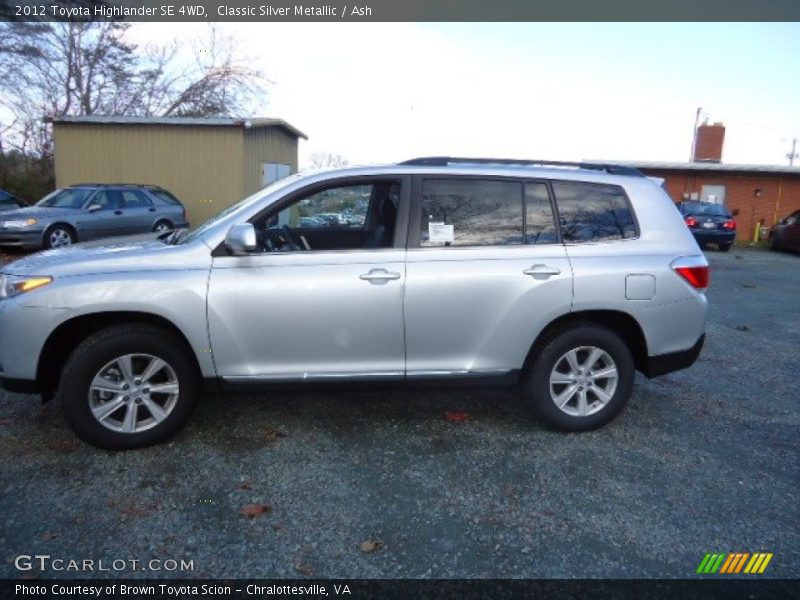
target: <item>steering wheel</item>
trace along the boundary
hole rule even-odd
[[[298,244],[288,225],[284,223],[280,229],[282,235],[289,250],[294,251],[304,250],[304,247]]]

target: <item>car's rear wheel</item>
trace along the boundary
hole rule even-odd
[[[172,224],[168,221],[164,220],[159,220],[161,221],[156,222],[153,228],[153,231],[159,234],[159,235],[171,231],[173,228]]]
[[[45,232],[44,239],[44,246],[48,249],[53,249],[72,245],[76,240],[76,236],[73,230],[69,226],[57,224],[52,226]]]
[[[611,421],[624,407],[631,395],[635,370],[633,358],[625,342],[611,330],[594,324],[587,323],[561,330],[549,338],[541,348],[523,378],[523,398],[539,419],[550,427],[565,431],[586,431],[600,427]]]
[[[75,349],[62,371],[60,388],[66,420],[79,437],[92,445],[107,449],[127,449],[147,446],[164,441],[177,432],[188,419],[199,391],[197,369],[186,345],[166,331],[148,326],[123,325],[108,328],[92,335]]]

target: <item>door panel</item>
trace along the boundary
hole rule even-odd
[[[554,318],[569,310],[572,296],[572,271],[563,245],[553,245],[480,248],[427,248],[410,250],[408,254],[405,313],[406,317],[407,377],[458,372],[503,372],[520,368],[536,335]]]
[[[572,298],[572,271],[563,245],[559,243],[548,185],[544,182],[505,178],[441,175],[414,178],[412,218],[409,228],[405,314],[408,377],[470,373],[494,375],[521,368],[536,334],[554,318],[569,311]]]
[[[151,202],[143,193],[137,190],[121,190],[122,202],[122,214],[119,219],[120,227],[120,231],[125,234],[131,234],[147,232],[151,230],[156,218],[156,211]]]
[[[258,379],[305,380],[330,377],[369,377],[377,375],[402,378],[404,370],[403,291],[405,282],[404,249],[269,253],[240,257],[215,257],[209,285],[208,316],[211,345],[218,374],[227,379]]]
[[[81,240],[99,239],[122,234],[122,227],[120,222],[122,198],[120,192],[113,190],[101,190],[94,194],[86,204],[82,218],[78,221],[78,232]],[[88,207],[93,205],[100,206],[100,209],[92,212],[88,211]]]

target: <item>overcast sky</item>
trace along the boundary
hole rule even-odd
[[[300,149],[301,167],[311,153],[319,151],[340,154],[354,164],[396,161],[419,155],[449,155],[563,159],[688,160],[696,108],[700,107],[710,122],[722,121],[727,127],[723,162],[786,164],[792,136],[800,134],[800,24],[463,24],[245,23],[219,25],[219,30],[234,35],[243,53],[273,82],[263,104],[254,108],[252,115],[284,118],[310,136]],[[205,25],[135,24],[130,32],[136,41],[168,40],[177,35],[203,34]]]

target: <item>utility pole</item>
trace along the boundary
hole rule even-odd
[[[690,162],[694,162],[696,153],[697,130],[698,128],[699,120],[702,109],[701,107],[698,107],[696,111],[696,116],[694,126],[692,145],[690,155]]]
[[[790,153],[786,154],[786,156],[789,160],[789,166],[792,167],[795,159],[800,158],[800,154],[796,153],[797,141],[797,137],[793,137],[792,142],[792,147]]]

